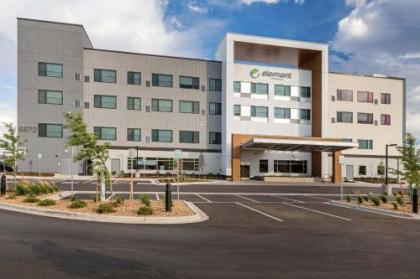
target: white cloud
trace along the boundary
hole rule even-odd
[[[196,13],[205,14],[209,12],[209,8],[206,7],[202,5],[200,5],[194,1],[190,1],[189,3],[188,1],[187,7],[192,11]]]

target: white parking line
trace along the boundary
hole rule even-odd
[[[274,195],[270,195],[273,197],[286,200],[293,202],[301,203],[305,203],[306,202],[302,201],[290,198],[287,198],[283,196]]]
[[[259,201],[246,197],[239,195],[233,195],[235,196],[243,199],[257,203],[261,203]]]
[[[286,205],[294,207],[299,208],[301,208],[300,209],[312,212],[324,215],[337,218],[343,220],[347,221],[351,221],[351,219],[343,217],[328,213],[312,209],[296,205],[297,204],[285,203],[283,204]]]
[[[212,201],[204,197],[199,194],[196,194],[196,196],[208,202],[208,203],[212,203]]]
[[[251,207],[247,205],[243,204],[239,202],[236,202],[237,205],[244,207],[255,212],[272,219],[279,222],[283,222],[283,220],[276,217],[268,214],[266,213]]]
[[[155,193],[156,200],[160,200],[160,198],[158,193]]]

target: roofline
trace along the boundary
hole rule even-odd
[[[89,41],[90,45],[94,46],[93,45],[92,42],[90,39],[88,34],[86,30],[82,24],[71,23],[63,22],[52,21],[35,19],[29,18],[17,17],[17,20],[22,20],[38,22],[45,23],[59,24],[61,25],[72,26],[81,27],[86,35],[86,36]]]
[[[407,79],[402,77],[389,76],[383,75],[385,76],[376,76],[373,74],[366,74],[350,73],[340,72],[330,71],[329,74],[346,75],[355,76],[364,77],[375,78],[388,79],[392,79],[404,81]]]
[[[86,50],[98,51],[109,52],[126,54],[139,55],[149,56],[158,57],[171,58],[175,59],[190,60],[207,62],[222,63],[222,61],[208,59],[198,58],[184,57],[176,56],[162,55],[146,53],[134,52],[123,51],[115,50],[104,49],[96,48],[83,48]]]

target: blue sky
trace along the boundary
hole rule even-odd
[[[408,129],[420,139],[420,126],[418,122],[420,114],[420,18],[417,14],[420,9],[420,0],[224,0],[121,0],[117,2],[112,0],[18,0],[0,0],[0,10],[4,12],[0,18],[0,88],[0,121],[15,121],[16,113],[16,17],[25,17],[83,24],[95,47],[140,52],[208,58],[213,58],[215,49],[225,32],[233,32],[300,40],[328,43],[330,47],[330,70],[357,73],[380,73],[407,78],[408,109],[407,113]]]

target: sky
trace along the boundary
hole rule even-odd
[[[216,47],[226,32],[232,32],[326,43],[330,45],[330,71],[336,71],[363,74],[371,74],[375,73],[407,78],[407,130],[420,139],[420,15],[420,0],[201,0],[71,0],[0,0],[0,92],[0,122],[16,122],[16,43],[17,39],[16,18],[22,17],[83,24],[94,46],[100,48],[149,53],[213,59]],[[5,130],[0,127],[0,134]]]

